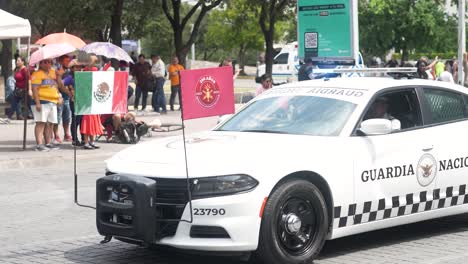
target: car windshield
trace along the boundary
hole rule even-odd
[[[279,133],[320,136],[338,136],[350,116],[355,109],[356,105],[350,102],[334,99],[310,96],[298,96],[286,97],[268,97],[254,102],[231,118],[216,130],[223,131],[258,132],[269,133]]]

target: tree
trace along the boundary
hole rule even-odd
[[[111,16],[110,37],[111,42],[116,45],[120,47],[122,47],[122,20],[123,4],[124,0],[114,0],[113,11]]]
[[[225,31],[221,30],[218,26],[213,25],[219,25],[220,21],[220,17],[223,16],[218,14],[224,11],[220,10],[213,10],[201,24],[199,29],[198,40],[196,41],[197,51],[198,58],[205,61],[216,61],[221,59],[227,56],[232,56],[231,51],[225,48],[225,44],[226,42],[224,38],[218,35],[220,31],[224,33]]]
[[[392,48],[402,52],[402,61],[407,61],[409,56],[409,52],[418,52],[449,51],[457,48],[457,42],[456,23],[453,17],[450,17],[445,14],[443,8],[443,1],[435,1],[399,0],[392,1],[376,0],[359,1],[360,46],[366,55],[372,55],[382,57]]]
[[[250,1],[255,9],[260,5],[260,9],[259,22],[261,30],[264,36],[266,49],[265,55],[266,73],[271,75],[272,70],[274,51],[273,47],[275,32],[275,23],[280,20],[287,16],[288,12],[294,9],[295,1],[291,0],[253,0],[255,1]]]
[[[214,50],[215,50],[219,47],[226,51],[235,51],[239,63],[239,67],[242,72],[246,61],[246,53],[250,50],[261,50],[263,47],[263,43],[262,34],[258,31],[257,16],[251,9],[248,0],[232,0],[227,3],[227,8],[223,10],[216,10],[211,13],[207,27],[207,31],[204,37],[208,40],[207,43],[214,43],[218,45]]]
[[[36,1],[22,0],[16,0],[12,2],[12,11],[17,15],[29,19],[32,27],[33,34],[37,34],[42,37],[51,33],[66,31],[84,38],[97,39],[102,41],[108,37],[103,35],[103,31],[109,31],[107,27],[111,16],[112,4],[108,1],[91,0],[73,1],[50,1],[40,0]]]
[[[194,43],[198,33],[200,25],[203,19],[208,12],[221,4],[222,0],[199,0],[194,4],[185,16],[181,17],[181,0],[170,0],[170,8],[168,4],[168,0],[162,0],[162,8],[171,25],[173,32],[175,52],[181,64],[185,66],[186,56],[191,46]],[[198,13],[194,23],[192,32],[191,32],[188,40],[184,42],[183,33],[189,21],[196,13]],[[172,8],[172,12],[168,9]]]

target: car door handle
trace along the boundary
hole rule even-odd
[[[426,146],[425,146],[421,149],[426,152],[428,151],[430,151],[435,147],[432,145],[428,145]]]

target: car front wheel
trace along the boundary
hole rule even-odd
[[[274,264],[287,263],[296,264],[310,262],[318,255],[325,241],[328,228],[328,213],[325,200],[319,189],[313,183],[303,180],[293,180],[285,183],[278,187],[271,195],[268,200],[263,212],[257,256],[262,262]]]

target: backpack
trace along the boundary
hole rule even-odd
[[[134,144],[138,143],[141,137],[148,133],[149,129],[149,126],[145,123],[137,123],[133,121],[127,121],[122,123],[119,129],[118,137],[121,143],[128,144]]]

